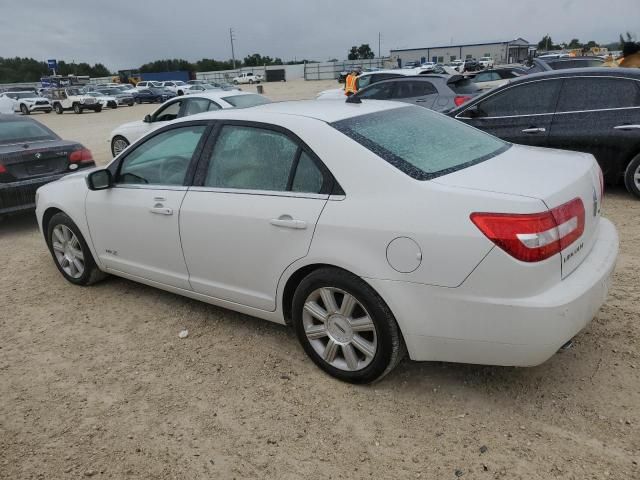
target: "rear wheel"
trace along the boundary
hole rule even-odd
[[[637,154],[631,161],[628,165],[625,171],[624,176],[625,185],[628,191],[640,199],[640,154]]]
[[[125,149],[129,146],[129,141],[124,137],[119,135],[115,135],[111,143],[111,148],[113,157],[118,155]]]
[[[63,108],[62,108],[61,104],[58,103],[54,105],[54,109],[57,115],[58,114],[63,114],[64,112]]]
[[[52,217],[47,227],[47,243],[57,267],[64,277],[70,282],[77,285],[89,285],[105,278],[106,274],[99,270],[86,243],[84,238],[75,224],[66,214],[59,212]]]
[[[98,113],[102,111],[102,106],[99,106],[94,108],[94,112]]]
[[[403,357],[405,349],[399,328],[389,308],[378,294],[360,278],[348,272],[334,268],[324,268],[315,271],[302,280],[294,295],[292,307],[293,324],[298,338],[305,351],[316,364],[326,372],[338,379],[352,383],[369,383],[380,379],[394,368]]]
[[[21,104],[20,106],[20,110],[23,115],[29,115],[30,113],[29,109],[25,104]]]

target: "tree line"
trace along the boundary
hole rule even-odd
[[[46,62],[36,60],[32,58],[23,58],[19,57],[11,58],[6,58],[0,57],[0,83],[38,82],[42,76],[51,74]],[[92,65],[83,62],[79,63],[71,62],[59,61],[57,73],[61,75],[88,75],[92,77],[101,77],[110,75],[109,71],[103,64],[99,63]]]
[[[578,38],[574,38],[568,42],[555,43],[549,34],[546,35],[538,42],[537,47],[539,51],[546,51],[568,49],[579,49],[588,50],[595,47],[604,47],[610,50],[622,50],[625,43],[635,41],[635,36],[628,32],[625,34],[619,34],[619,41],[606,44],[599,44],[593,40],[583,43]]]
[[[51,74],[46,62],[36,60],[32,58],[4,58],[0,57],[0,83],[38,82],[41,77]],[[153,73],[169,71],[183,71],[198,72],[228,70],[235,68],[233,60],[218,60],[204,58],[195,62],[191,62],[184,59],[168,59],[158,60],[146,63],[139,68],[140,73]],[[111,76],[116,74],[100,63],[92,65],[82,62],[81,63],[58,61],[58,69],[56,73],[62,75],[87,75],[94,78]],[[280,58],[276,57],[264,56],[258,53],[254,53],[236,61],[236,68],[245,67],[256,67],[266,65],[283,65],[309,62],[308,60],[292,61],[285,62]]]

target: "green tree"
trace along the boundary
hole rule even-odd
[[[599,47],[599,44],[593,40],[589,40],[585,46],[585,48],[589,49],[597,47]]]
[[[358,49],[358,58],[361,59],[371,59],[375,58],[375,55],[368,44],[362,44]]]
[[[560,49],[560,46],[554,43],[551,37],[547,34],[538,42],[537,46],[538,50],[543,51],[547,51]]]
[[[567,48],[572,49],[582,48],[582,45],[579,40],[580,39],[574,38],[572,38],[567,47]]]
[[[348,54],[348,60],[357,60],[359,57],[358,51],[358,47],[356,46],[352,46]]]

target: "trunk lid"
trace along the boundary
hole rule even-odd
[[[6,168],[6,173],[0,175],[0,184],[65,173],[69,171],[69,155],[75,150],[82,148],[78,143],[60,140],[52,141],[25,142],[11,145],[0,145],[0,163]]]
[[[589,253],[594,243],[600,218],[601,192],[599,173],[599,166],[592,155],[566,151],[513,145],[509,150],[493,158],[470,167],[438,178],[433,181],[441,184],[475,190],[488,191],[535,198],[544,202],[548,209],[552,209],[577,198],[581,199],[585,212],[584,232],[578,239],[561,252],[561,266],[562,278],[565,278],[579,266]]]

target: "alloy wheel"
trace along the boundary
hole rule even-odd
[[[125,139],[121,138],[116,138],[113,142],[113,152],[112,152],[114,157],[118,155],[123,151],[129,146],[129,144]]]
[[[635,185],[638,190],[640,190],[640,164],[639,164],[636,169],[633,175],[633,180]]]
[[[335,368],[345,371],[356,371],[365,368],[372,362],[378,349],[378,339],[375,325],[370,315],[356,297],[340,289],[329,287],[322,287],[312,292],[305,301],[302,321],[305,334],[310,344],[317,354],[326,362]]]
[[[52,242],[52,246],[57,262],[65,273],[72,278],[77,279],[83,275],[85,268],[85,260],[81,245],[77,237],[70,228],[63,224],[59,224],[53,228]]]

